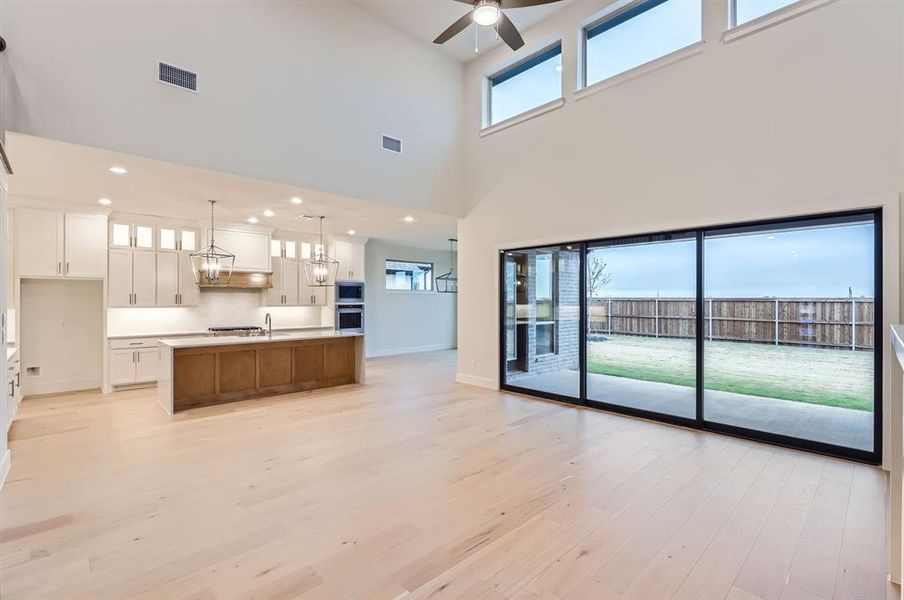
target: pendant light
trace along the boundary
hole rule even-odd
[[[435,288],[438,293],[457,293],[458,289],[458,282],[454,272],[454,263],[452,257],[455,253],[455,248],[454,246],[458,240],[454,238],[449,238],[450,246],[450,267],[449,271],[439,276],[435,277]]]
[[[189,256],[196,284],[210,286],[217,285],[226,286],[230,282],[235,259],[235,255],[215,246],[214,207],[216,200],[209,200],[211,208],[211,221],[209,243],[202,249],[191,253]]]
[[[318,218],[320,222],[320,242],[315,249],[313,256],[303,260],[303,263],[307,285],[314,287],[331,287],[335,285],[336,277],[338,270],[339,262],[326,254],[323,236],[323,221],[325,217],[320,216],[312,218]]]

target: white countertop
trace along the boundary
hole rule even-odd
[[[199,338],[159,339],[159,344],[174,348],[183,348],[228,345],[283,342],[287,341],[347,337],[359,337],[365,335],[361,333],[341,332],[329,328],[329,330],[290,332],[275,332],[272,337],[266,336],[211,336]]]
[[[10,347],[8,346],[6,351],[7,361],[8,361],[19,351],[19,347]]]
[[[187,336],[205,336],[209,335],[210,331],[202,331],[158,333],[120,334],[106,336],[108,340],[138,338],[173,338]],[[332,326],[293,326],[288,327],[274,327],[272,331],[304,331],[333,330]]]
[[[898,360],[904,368],[904,325],[900,324],[891,325],[892,339],[892,344],[895,350]]]

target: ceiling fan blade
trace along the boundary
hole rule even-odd
[[[561,0],[501,0],[501,6],[505,9],[510,9],[528,7],[554,3]]]
[[[511,20],[503,13],[498,25],[498,31],[500,36],[512,50],[517,50],[524,45],[524,40]]]
[[[442,44],[450,39],[468,27],[473,21],[472,16],[472,12],[469,12],[451,25],[437,37],[434,41],[435,44]]]

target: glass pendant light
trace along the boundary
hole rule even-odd
[[[450,267],[449,271],[439,276],[435,277],[435,288],[438,293],[457,293],[458,289],[458,283],[454,271],[454,263],[450,262]],[[458,240],[454,238],[449,238],[450,246],[450,261],[453,260],[452,257],[455,253],[454,245]]]
[[[320,219],[320,241],[316,248],[312,257],[304,259],[303,263],[307,285],[314,287],[331,287],[335,285],[336,277],[338,270],[339,262],[326,254],[322,229],[324,216],[314,217]]]
[[[216,200],[209,200],[211,207],[211,222],[209,242],[205,247],[189,255],[195,281],[199,285],[213,286],[217,285],[226,286],[230,282],[235,259],[235,255],[215,246],[214,207]]]

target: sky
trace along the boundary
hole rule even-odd
[[[761,234],[706,238],[704,244],[704,296],[712,297],[848,297],[850,287],[854,297],[874,297],[874,265],[873,260],[874,226],[870,224],[853,224],[815,229],[787,230]],[[614,297],[688,297],[695,297],[695,241],[690,240],[631,246],[623,246],[594,249],[587,259],[600,258],[606,261],[611,280],[600,295]]]

